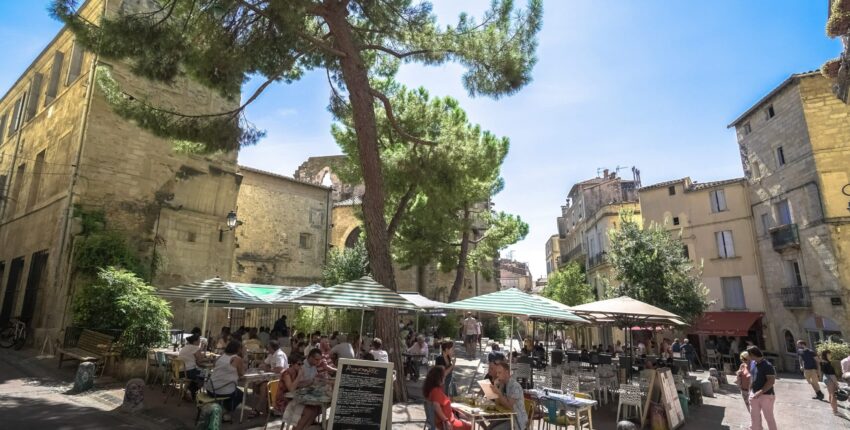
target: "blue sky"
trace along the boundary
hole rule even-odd
[[[827,0],[780,0],[764,1],[718,0],[707,2],[656,0],[545,0],[544,21],[532,83],[517,95],[503,99],[469,98],[459,79],[463,69],[453,65],[435,67],[404,65],[399,78],[409,86],[424,86],[436,95],[449,95],[459,99],[473,121],[511,140],[511,151],[502,169],[507,187],[495,198],[497,209],[518,214],[532,226],[528,239],[512,247],[517,259],[530,262],[534,277],[545,276],[545,239],[557,232],[555,220],[573,183],[596,176],[598,168],[639,167],[644,185],[686,176],[701,182],[742,176],[734,132],[725,126],[792,73],[812,70],[841,51],[840,43],[824,36]],[[269,133],[265,140],[241,153],[239,163],[289,175],[309,156],[335,154],[339,152],[328,131],[332,120],[326,109],[329,91],[323,72],[313,72],[294,84],[272,88],[247,111],[250,119]],[[0,1],[0,37],[5,55],[0,71],[0,88],[5,92],[61,27],[46,14],[47,0],[9,1]],[[434,0],[434,11],[448,24],[463,10],[480,15],[490,0]]]

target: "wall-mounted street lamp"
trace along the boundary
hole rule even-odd
[[[846,196],[850,197],[850,184],[847,184],[842,187],[842,193]],[[850,211],[850,201],[848,201],[848,203],[847,210]]]
[[[226,223],[227,229],[219,229],[219,241],[222,242],[223,240],[223,235],[225,231],[232,231],[238,226],[242,224],[242,221],[238,220],[237,215],[235,211],[231,210],[226,217]]]

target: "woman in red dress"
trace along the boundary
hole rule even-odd
[[[291,391],[295,391],[296,387],[295,381],[302,367],[304,359],[300,353],[294,352],[290,357],[289,367],[283,371],[281,373],[277,394],[275,401],[274,410],[281,416],[284,412],[287,405],[291,399],[287,398],[285,394]]]
[[[445,393],[442,387],[444,382],[445,374],[445,367],[438,365],[431,368],[428,373],[424,382],[423,389],[423,394],[427,402],[431,402],[435,417],[437,426],[440,430],[449,428],[457,430],[471,430],[471,424],[467,421],[457,418],[451,407],[451,400]]]

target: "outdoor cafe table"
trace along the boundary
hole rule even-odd
[[[256,369],[250,369],[239,379],[243,392],[247,396],[247,386],[253,383],[272,381],[279,378],[280,374],[273,372],[267,372]],[[244,402],[241,408],[239,422],[243,422],[245,407]],[[265,393],[261,393],[262,396]]]
[[[325,417],[324,411],[330,407],[332,400],[330,394],[325,391],[306,388],[302,388],[292,392],[286,392],[285,397],[292,399],[296,402],[300,403],[306,406],[315,406],[320,407],[323,413],[319,414],[322,424],[322,428],[327,428],[327,420],[323,418]],[[285,421],[282,426],[286,424]]]
[[[598,404],[597,400],[578,398],[572,398],[565,395],[561,395],[552,393],[547,394],[544,390],[535,389],[525,390],[525,394],[539,405],[543,401],[553,401],[557,403],[561,409],[570,410],[574,412],[577,419],[581,413],[587,413],[589,428],[593,430],[592,419],[592,408]]]
[[[503,421],[508,420],[511,426],[511,430],[515,429],[514,418],[515,414],[514,410],[501,408],[491,402],[485,403],[481,405],[473,406],[463,403],[452,402],[451,407],[456,413],[464,416],[470,419],[472,429],[476,429],[475,422],[480,421],[484,424],[489,421]]]

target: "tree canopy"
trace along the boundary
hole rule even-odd
[[[368,262],[368,258],[365,247],[362,240],[358,240],[353,248],[332,249],[328,254],[327,260],[322,269],[323,286],[330,287],[354,280],[358,279],[369,274]]]
[[[391,82],[386,82],[388,97],[394,107],[395,120],[417,135],[436,144],[431,146],[411,145],[393,128],[383,109],[376,109],[382,167],[384,172],[387,202],[385,212],[394,260],[404,267],[423,266],[436,261],[443,271],[457,270],[457,277],[448,296],[450,301],[456,300],[463,282],[464,271],[468,267],[488,278],[492,275],[492,261],[499,251],[525,237],[529,227],[517,216],[490,210],[489,199],[501,189],[500,167],[509,149],[508,138],[499,138],[470,122],[456,100],[449,97],[431,97],[424,88],[412,90]],[[343,174],[348,181],[359,182],[362,176],[357,164],[357,148],[356,136],[349,110],[340,106],[339,124],[333,126],[333,135],[350,160]]]
[[[574,306],[588,303],[594,300],[594,293],[591,285],[587,282],[586,275],[582,266],[575,262],[570,263],[549,275],[547,284],[543,291],[542,295],[546,297],[564,304],[568,306]]]
[[[617,280],[622,283],[610,291],[611,295],[618,296],[624,295],[653,305],[678,315],[689,321],[695,321],[708,308],[707,290],[700,280],[700,272],[684,254],[684,245],[681,239],[657,224],[641,229],[630,213],[620,213],[620,229],[609,231],[611,243],[609,258],[617,274]]]
[[[119,89],[125,105],[110,99],[117,112],[160,135],[201,143],[209,150],[229,150],[255,142],[262,136],[245,123],[243,109],[276,82],[293,83],[310,70],[324,69],[335,98],[348,99],[357,140],[358,159],[365,189],[362,207],[370,265],[376,281],[395,290],[385,213],[385,188],[379,153],[375,104],[383,107],[391,125],[409,144],[426,146],[430,143],[410,133],[394,119],[394,106],[373,80],[384,72],[384,64],[395,62],[415,62],[432,65],[455,62],[467,68],[462,82],[470,94],[498,97],[514,93],[530,82],[542,14],[542,0],[530,0],[525,10],[516,9],[512,0],[494,0],[480,21],[462,13],[454,25],[440,26],[429,2],[406,0],[155,0],[122,3],[120,12],[92,23],[78,14],[76,0],[54,0],[50,11],[77,35],[77,40],[104,59],[129,61],[135,74],[157,81],[169,83],[184,75],[235,101],[248,77],[258,77],[265,81],[236,108],[224,112],[202,113],[173,112]],[[378,309],[378,336],[385,339],[393,363],[402,364],[398,339],[394,330],[395,310]],[[396,391],[405,400],[406,386],[397,380]]]

